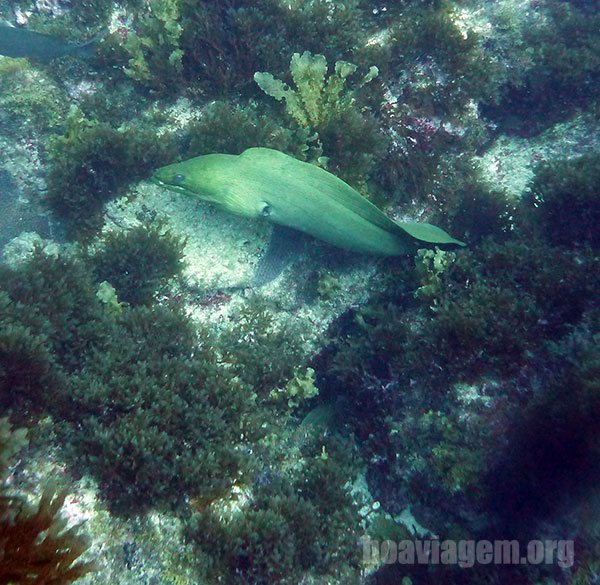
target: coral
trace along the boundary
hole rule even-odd
[[[88,542],[79,532],[77,526],[67,529],[64,521],[59,515],[67,494],[63,491],[57,491],[51,486],[47,486],[35,508],[30,510],[19,498],[11,495],[5,485],[7,469],[10,460],[27,442],[25,429],[11,430],[7,418],[1,418],[0,423],[0,473],[3,484],[0,488],[0,582],[18,585],[45,585],[50,583],[60,585],[70,583],[95,569],[94,562],[82,562],[78,560],[88,548]]]
[[[120,131],[104,123],[84,119],[78,111],[73,110],[68,119],[65,134],[54,138],[49,145],[50,166],[48,176],[48,189],[46,200],[51,209],[63,220],[67,232],[74,237],[88,237],[102,226],[102,213],[104,204],[124,192],[128,185],[143,178],[165,161],[174,158],[173,145],[167,137],[159,137],[152,131],[136,127]]]
[[[134,305],[150,303],[160,284],[180,273],[183,267],[183,250],[185,243],[166,228],[161,221],[148,225],[140,225],[126,232],[110,232],[102,239],[100,251],[92,256],[90,260],[97,281],[107,281],[113,286],[120,301]]]

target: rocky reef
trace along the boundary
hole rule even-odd
[[[322,583],[396,585],[503,583],[553,585],[595,583],[600,570],[598,501],[600,388],[599,321],[600,18],[595,1],[534,0],[460,1],[200,0],[90,0],[86,2],[0,0],[1,19],[78,45],[92,39],[91,54],[48,60],[0,58],[0,492],[0,579],[12,583],[224,583],[236,585]],[[422,248],[413,256],[394,258],[359,257],[316,241],[306,241],[281,276],[264,287],[250,286],[271,231],[266,223],[228,215],[188,195],[166,191],[148,180],[155,168],[208,153],[238,154],[253,146],[272,148],[325,169],[346,181],[394,220],[435,223],[469,244],[465,249]],[[403,564],[365,558],[364,541],[429,540],[562,540],[576,543],[574,564]]]

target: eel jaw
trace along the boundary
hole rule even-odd
[[[174,191],[188,195],[193,195],[194,193],[184,188],[184,187],[167,183],[161,180],[155,176],[151,176],[148,180],[152,183],[167,190]]]

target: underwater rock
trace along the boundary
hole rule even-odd
[[[34,231],[44,238],[52,237],[52,229],[47,215],[36,210],[26,201],[21,198],[17,184],[11,175],[5,170],[0,168],[0,259],[3,258],[3,248],[9,241],[25,231]]]

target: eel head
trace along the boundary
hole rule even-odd
[[[221,210],[246,217],[255,218],[265,214],[266,202],[262,201],[258,192],[250,190],[244,185],[244,177],[240,176],[238,156],[226,154],[209,154],[159,168],[153,174],[151,181],[158,185],[173,191],[193,196],[213,204]]]

